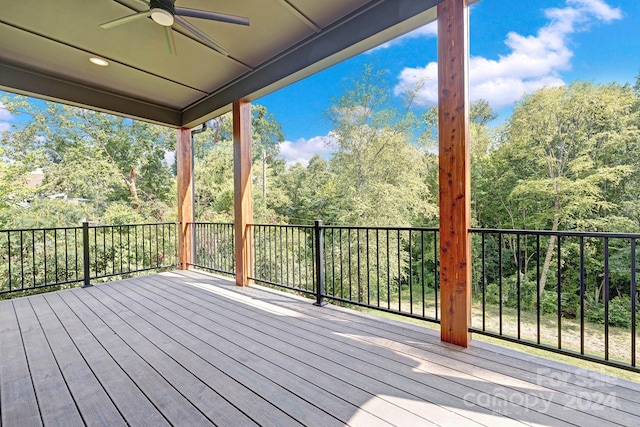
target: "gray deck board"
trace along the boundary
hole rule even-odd
[[[497,383],[488,383],[450,368],[445,360],[440,364],[431,363],[431,353],[427,359],[421,358],[418,370],[425,375],[416,375],[416,357],[425,356],[415,351],[411,359],[397,351],[390,352],[388,348],[367,344],[368,339],[375,344],[380,342],[381,336],[380,331],[373,329],[367,332],[351,327],[354,322],[341,322],[327,318],[328,310],[322,310],[317,314],[324,319],[310,317],[301,321],[302,328],[292,329],[287,327],[285,322],[273,315],[252,312],[247,309],[216,298],[200,288],[187,292],[199,294],[184,299],[195,304],[200,300],[206,300],[208,304],[225,305],[227,310],[224,317],[240,323],[253,318],[246,326],[250,330],[269,324],[269,331],[279,331],[279,334],[263,341],[264,346],[271,341],[284,341],[297,346],[296,352],[309,351],[308,359],[314,360],[317,366],[335,365],[332,370],[353,380],[357,373],[368,376],[363,383],[374,386],[381,380],[395,391],[386,387],[381,390],[378,384],[378,392],[385,394],[403,391],[402,398],[411,400],[416,398],[446,407],[450,411],[460,403],[459,397],[469,392],[490,393],[495,389]],[[554,402],[550,395],[537,391],[527,403],[503,398],[499,403],[498,407],[502,414],[511,414],[515,419],[504,418],[501,425],[509,425],[515,421],[538,422],[555,425],[573,425],[593,421],[593,417],[579,413],[570,415],[559,402]],[[488,408],[475,407],[473,420],[490,423],[491,419],[487,414],[496,415]],[[447,420],[447,424],[463,425],[470,420],[456,418],[440,412],[437,418]],[[348,354],[348,350],[354,347],[354,335],[360,342],[359,351],[356,355]],[[522,382],[525,386],[512,392],[527,393],[530,384]],[[468,407],[452,410],[462,416],[468,414]],[[600,420],[605,425],[610,425],[607,420]],[[215,312],[222,312],[220,307]]]
[[[22,340],[21,333],[12,302],[5,302],[0,310],[0,339],[2,343],[0,354],[0,409],[2,420],[0,424],[5,425],[41,426],[42,423],[31,375]]]
[[[59,366],[61,372],[85,423],[89,425],[99,425],[124,426],[126,422],[99,382],[65,330],[54,312],[44,298],[35,298],[30,300],[33,309],[36,314]]]
[[[503,354],[490,353],[482,357],[473,355],[471,351],[458,349],[439,342],[425,343],[424,329],[408,335],[405,326],[390,325],[389,329],[362,321],[362,314],[355,315],[349,311],[333,309],[324,321],[309,317],[306,329],[311,333],[304,335],[307,339],[320,342],[325,346],[355,346],[372,351],[359,354],[366,357],[366,363],[375,363],[381,357],[386,358],[390,356],[402,363],[403,354],[423,358],[421,369],[433,372],[445,380],[444,393],[460,389],[446,382],[447,378],[480,393],[490,393],[497,383],[507,392],[524,392],[526,405],[505,405],[501,407],[506,413],[520,410],[519,419],[531,412],[541,411],[557,419],[553,425],[560,425],[560,419],[570,423],[581,422],[592,422],[599,416],[601,425],[627,422],[630,414],[640,416],[640,407],[637,403],[638,395],[633,383],[596,374],[589,376],[587,371],[572,369],[562,366],[564,374],[562,382],[538,376],[536,371],[549,372],[549,368],[534,363],[541,358],[527,361],[512,360]],[[609,399],[620,410],[609,412],[603,411],[586,414],[567,411],[566,407],[571,406],[576,396],[593,392],[593,385],[602,396],[617,393],[616,399]],[[361,345],[348,339],[329,335],[322,324],[348,324],[352,334],[364,343],[378,344],[378,346]],[[400,342],[403,335],[411,341],[410,345]],[[393,348],[395,353],[386,352],[381,348]],[[424,360],[425,347],[429,358]],[[292,307],[291,302],[287,300],[287,306]],[[534,415],[535,419],[540,420],[538,415]]]
[[[96,313],[108,321],[111,316],[107,310],[117,310],[126,322],[139,333],[143,332],[146,339],[157,348],[155,352],[162,352],[163,356],[159,354],[155,357],[166,359],[164,364],[154,364],[156,368],[170,379],[172,384],[199,406],[210,418],[221,425],[256,425],[251,419],[240,411],[221,395],[215,392],[215,388],[229,393],[231,388],[236,389],[233,393],[245,404],[264,410],[271,409],[257,403],[261,396],[250,392],[206,360],[220,361],[212,354],[216,350],[212,348],[202,351],[193,340],[186,339],[182,345],[180,337],[188,332],[171,323],[163,322],[162,318],[154,312],[146,311],[132,300],[126,300],[126,305],[119,302],[114,296],[122,295],[116,289],[107,289],[101,287],[96,289],[93,295],[104,307],[99,309],[97,300],[90,304],[97,307]],[[273,425],[286,425],[291,423],[290,417],[283,413],[278,417],[273,417]],[[151,349],[139,349],[147,354]],[[168,358],[176,361],[173,367]],[[204,364],[204,370],[195,368]]]
[[[159,372],[163,362],[154,351],[140,352],[139,346],[144,345],[144,337],[129,330],[115,329],[109,326],[109,318],[103,319],[86,304],[94,299],[90,294],[94,289],[87,289],[83,296],[78,293],[64,292],[60,294],[64,301],[78,316],[83,323],[89,328],[100,343],[111,356],[133,380],[154,405],[170,423],[176,425],[180,423],[197,426],[211,424],[201,412],[195,409],[191,402],[178,392],[168,380]]]
[[[15,299],[14,305],[18,322],[22,325],[21,333],[40,410],[45,426],[53,425],[62,426],[83,426],[84,423],[68,388],[57,361],[50,349],[48,340],[31,306],[30,299]]]
[[[190,312],[190,308],[169,302],[170,295],[164,296],[159,292],[156,303],[148,306],[152,310],[164,307],[169,309],[169,317],[177,324],[186,323],[185,328],[192,329],[194,335],[204,338],[213,334],[215,338],[216,348],[236,358],[246,367],[287,389],[297,393],[303,399],[339,419],[341,424],[346,423],[357,409],[358,398],[365,401],[376,398],[374,395],[345,383],[337,378],[333,378],[312,366],[290,357],[283,352],[279,352],[260,342],[257,338],[261,333],[256,330],[250,331],[249,336],[233,331],[233,321],[224,321],[224,317],[218,317],[221,321],[215,322],[197,312]],[[424,425],[429,424],[428,420],[389,404],[388,408],[395,418],[396,423],[401,421],[406,425],[420,423]],[[365,411],[360,416],[361,420],[378,425],[382,425],[382,420]],[[276,399],[289,406],[281,408],[287,411],[298,411],[297,404],[289,399]],[[307,419],[305,423],[316,425],[315,420]],[[129,293],[125,297],[135,300],[136,296]],[[381,400],[376,403],[382,407],[386,402]],[[147,286],[158,286],[157,282]],[[272,344],[277,344],[277,337]],[[199,327],[193,328],[194,323]],[[173,305],[174,310],[168,307]],[[197,305],[192,306],[198,310]]]
[[[334,391],[338,385],[345,383],[353,388],[364,391],[369,397],[386,396],[375,400],[376,407],[383,409],[382,404],[397,406],[389,409],[388,417],[397,417],[405,412],[413,413],[419,417],[412,419],[406,414],[406,422],[400,422],[400,425],[411,425],[417,423],[427,423],[428,417],[435,417],[449,425],[478,425],[476,421],[443,407],[452,405],[460,400],[447,394],[441,395],[432,388],[417,384],[410,379],[394,373],[394,365],[390,369],[378,370],[359,359],[328,347],[316,345],[311,339],[304,338],[305,330],[296,328],[300,334],[290,333],[291,328],[285,320],[270,323],[270,313],[255,312],[217,296],[198,289],[169,289],[174,291],[160,294],[165,299],[172,299],[176,292],[182,292],[182,297],[187,304],[182,306],[182,310],[188,310],[191,305],[207,323],[218,313],[223,314],[224,323],[219,325],[220,330],[229,335],[229,340],[244,333],[248,341],[252,341],[264,348],[271,348],[278,353],[288,356],[294,363],[282,364],[288,368],[296,363],[303,363],[307,369],[317,368],[321,377],[329,381],[328,388]],[[150,292],[161,292],[162,283],[157,283]],[[394,402],[402,401],[402,408],[398,407]],[[206,302],[209,311],[203,307],[202,302]],[[369,399],[357,402],[361,405]],[[399,369],[411,369],[405,366]]]
[[[45,294],[44,298],[58,316],[70,338],[78,349],[96,377],[125,420],[130,425],[155,425],[159,426],[170,425],[153,405],[131,378],[111,356],[87,327],[63,300],[60,293]]]
[[[386,426],[414,426],[451,425],[461,426],[586,425],[640,425],[640,385],[478,342],[465,350],[440,342],[438,334],[426,329],[333,306],[315,307],[306,299],[257,286],[238,288],[229,280],[193,270],[151,275],[76,289],[0,302],[0,426],[61,425],[114,426],[118,425],[319,426],[347,425]],[[602,402],[590,401],[600,397],[608,398]]]

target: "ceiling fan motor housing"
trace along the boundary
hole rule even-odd
[[[168,12],[172,15],[175,15],[175,0],[150,0],[149,5],[150,3],[150,9],[152,10],[157,8],[160,9],[164,10]]]

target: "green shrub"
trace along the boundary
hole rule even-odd
[[[115,225],[138,224],[143,223],[144,221],[140,214],[128,204],[121,202],[114,202],[107,208],[102,216],[102,223],[106,225]]]
[[[625,295],[624,296],[616,297],[609,301],[609,325],[612,326],[627,328],[631,328],[631,298]],[[605,307],[604,302],[600,302],[596,303],[592,303],[587,306],[585,310],[585,318],[592,323],[605,324]],[[640,319],[636,315],[636,323]]]
[[[490,284],[486,286],[485,296],[485,300],[487,304],[492,304],[497,305],[500,303],[499,290],[499,286],[496,284]]]
[[[528,281],[524,276],[521,276],[520,291],[520,306],[522,310],[535,310],[537,297],[536,299],[537,286],[535,282]],[[502,302],[504,307],[514,308],[518,308],[518,291],[517,274],[503,279],[502,286]],[[487,286],[485,296],[487,304],[499,304],[500,300],[500,289],[499,284],[493,283]]]

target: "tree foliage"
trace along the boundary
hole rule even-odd
[[[291,216],[303,220],[322,219],[326,222],[337,224],[364,225],[403,225],[428,223],[434,219],[437,213],[434,195],[429,190],[426,180],[427,167],[424,152],[413,142],[420,126],[418,118],[407,105],[395,105],[392,101],[388,82],[385,73],[366,66],[360,75],[348,82],[341,97],[334,99],[333,104],[326,114],[333,126],[334,153],[329,161],[314,157],[306,168],[300,165],[290,168],[277,182],[289,199],[295,202],[295,208],[278,212],[284,216]]]
[[[166,153],[175,149],[175,133],[170,129],[146,123],[54,103],[34,104],[19,96],[10,96],[3,99],[3,103],[12,114],[26,118],[25,122],[2,135],[0,147],[3,151],[3,181],[8,180],[19,183],[19,187],[6,193],[5,202],[15,207],[18,201],[29,202],[37,197],[45,200],[52,197],[83,200],[91,206],[85,210],[99,217],[111,202],[126,202],[144,218],[162,220],[174,206],[175,182],[165,158]],[[36,189],[20,184],[25,182],[28,173],[38,169],[43,170],[45,182]]]

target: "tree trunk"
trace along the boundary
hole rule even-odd
[[[540,299],[542,299],[543,293],[545,287],[552,258],[554,249],[556,242],[557,236],[553,235],[549,239],[549,243],[547,249],[545,259],[542,270],[538,287],[538,292]],[[559,221],[558,215],[556,215],[553,222],[552,231],[558,231]]]
[[[262,195],[266,205],[266,201],[267,185],[266,179],[267,177],[266,164],[266,151],[264,148],[262,151]]]
[[[131,201],[132,207],[136,210],[139,214],[141,210],[141,206],[138,194],[136,183],[136,173],[135,168],[136,167],[132,166],[130,172],[129,180],[125,179],[125,182],[129,190],[130,194]]]

